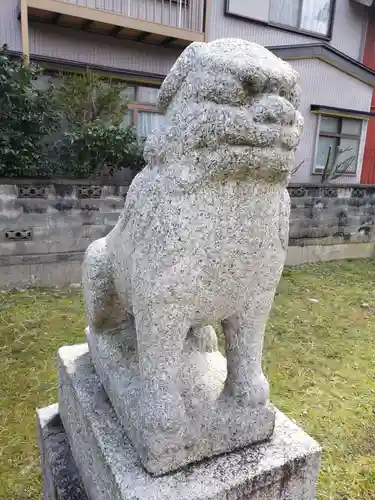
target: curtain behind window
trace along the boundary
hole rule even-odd
[[[139,136],[145,138],[149,135],[156,129],[160,127],[164,122],[165,116],[158,113],[148,112],[139,111],[139,115],[138,132]]]
[[[304,0],[302,4],[301,23],[301,28],[310,31],[316,32],[325,35],[328,33],[329,24],[330,16],[330,0]]]
[[[270,21],[275,23],[282,24],[293,27],[298,27],[299,17],[299,12],[301,0],[270,0]]]
[[[276,23],[298,28],[326,35],[329,27],[331,0],[270,0],[270,21]]]

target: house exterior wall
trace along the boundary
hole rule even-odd
[[[33,54],[83,63],[88,63],[103,66],[166,75],[182,50],[174,48],[160,47],[121,40],[109,36],[91,33],[45,24],[32,22],[29,27],[30,53]],[[21,29],[18,17],[18,0],[0,0],[0,46],[6,43],[11,51],[21,51]]]
[[[297,153],[296,165],[307,159],[293,177],[293,182],[319,182],[319,176],[312,174],[315,151],[315,146],[317,134],[318,116],[311,113],[310,108],[311,104],[364,111],[369,111],[372,95],[372,87],[362,82],[326,63],[316,59],[305,59],[288,61],[300,73],[300,83],[302,91],[300,110],[305,120],[305,127]],[[356,176],[342,176],[338,182],[359,183],[366,130],[366,122],[364,122],[362,133],[362,144],[360,148],[360,154]]]
[[[375,118],[369,121],[367,134],[361,180],[362,184],[375,184]],[[375,70],[375,14],[373,11],[369,21],[364,52],[363,63],[370,68]],[[372,98],[371,111],[375,113],[375,92]]]
[[[375,184],[375,119],[373,118],[369,120],[366,140],[362,170],[361,175],[361,184]],[[371,112],[375,112],[375,98],[374,96],[371,108]]]
[[[15,0],[0,0],[0,46],[7,44],[10,50],[21,51],[21,32],[20,23],[17,18],[18,12],[18,2]]]
[[[224,0],[213,0],[212,14],[209,24],[209,40],[226,37],[234,37],[241,38],[267,46],[313,43],[321,39],[297,33],[293,33],[255,23],[249,19],[241,19],[237,17],[232,17],[224,15]],[[348,0],[337,0],[335,9],[332,40],[327,43],[355,59],[362,60],[364,38],[367,28],[368,10],[364,6]],[[249,0],[237,0],[237,3],[242,2],[247,15],[254,8],[254,18],[260,8],[256,5],[249,7],[250,3],[256,4],[262,2],[249,2]]]
[[[319,182],[319,176],[312,174],[318,128],[318,116],[311,113],[310,108],[311,104],[316,104],[369,112],[370,108],[372,92],[372,87],[328,64],[316,59],[301,59],[288,61],[300,73],[302,92],[301,111],[305,118],[305,130],[297,154],[296,164],[306,160],[293,177],[293,182]],[[224,9],[224,1],[214,1],[209,25],[208,38],[211,40],[224,37],[236,37],[246,39],[267,46],[273,46],[316,43],[323,40],[299,33],[294,33],[256,23],[250,19],[243,19],[226,15]],[[327,43],[349,56],[361,62],[362,60],[369,13],[366,7],[350,0],[337,0],[335,8],[332,35],[332,39]],[[363,122],[362,139],[356,176],[343,176],[338,180],[342,183],[359,183],[360,179],[367,126],[367,122]],[[258,17],[265,10],[256,5],[252,6],[247,0],[236,0],[236,8],[238,12],[243,8],[244,15]]]
[[[178,49],[120,40],[106,35],[102,35],[51,25],[32,22],[30,26],[30,53],[42,56],[75,62],[83,65],[91,64],[130,71],[166,75],[182,51]],[[318,118],[310,112],[310,104],[315,104],[366,111],[370,109],[372,90],[370,86],[318,59],[297,59],[289,61],[301,75],[302,97],[301,110],[305,118],[305,130],[297,155],[297,164],[306,159],[294,177],[294,182],[318,182],[318,177],[311,174],[314,160]],[[226,37],[239,37],[268,46],[303,44],[322,42],[318,38],[282,30],[255,23],[249,19],[228,16],[224,14],[225,0],[212,0],[212,7],[208,19],[208,40]],[[366,7],[350,0],[336,0],[331,45],[353,58],[362,60],[365,35],[368,23],[369,11]],[[12,50],[21,51],[20,23],[17,18],[18,0],[0,0],[0,44],[7,43]],[[362,146],[356,177],[348,176],[340,179],[340,182],[359,183],[363,151]],[[245,6],[247,15],[252,15],[252,4],[247,0],[235,0],[240,9]],[[375,135],[373,145],[365,158],[375,158]],[[119,10],[120,0],[110,1],[110,5]],[[367,123],[364,122],[362,138],[365,137]],[[143,9],[145,0],[138,5]],[[375,129],[372,121],[369,130]],[[90,0],[78,0],[85,3]]]
[[[121,64],[126,64],[128,59],[124,56],[118,55],[121,50],[125,51],[127,47],[127,42],[121,41],[118,45],[116,40],[109,37],[105,42],[105,37],[97,35],[92,36],[88,33],[61,31],[56,26],[52,30],[43,25],[39,26],[33,24],[30,31],[31,52],[36,54],[53,55],[58,51],[66,59],[84,61],[89,60],[96,64],[106,64],[106,59],[115,59],[122,60]],[[242,19],[226,16],[224,12],[225,0],[212,0],[212,8],[208,24],[208,39],[212,40],[224,37],[238,37],[253,41],[267,46],[309,43],[322,40],[309,36],[285,31],[255,23],[249,19]],[[355,59],[362,60],[364,40],[367,27],[368,9],[364,6],[350,0],[337,0],[335,11],[332,39],[329,43],[334,47]],[[21,50],[21,43],[20,24],[17,18],[18,0],[0,0],[0,43],[7,43],[10,49],[17,51]],[[158,53],[161,58],[166,58],[164,54],[167,50],[163,46]],[[248,6],[248,0],[237,0],[238,3]],[[119,10],[119,0],[114,3],[109,2]],[[139,5],[143,9],[145,0],[142,0]],[[245,11],[250,12],[251,8],[247,7]],[[149,46],[144,54],[148,52]],[[110,55],[112,49],[114,54]]]
[[[30,27],[30,53],[73,61],[129,70],[166,75],[180,54],[181,50],[121,40],[104,35],[93,34],[72,29],[33,23]]]

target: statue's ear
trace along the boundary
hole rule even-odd
[[[198,42],[192,42],[183,52],[177,60],[166,77],[161,87],[158,97],[158,106],[164,112],[168,107],[176,93],[191,70],[193,69],[196,62],[199,57],[199,54],[206,44]]]

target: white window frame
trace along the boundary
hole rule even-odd
[[[363,156],[365,144],[364,136],[366,128],[367,120],[363,118],[359,118],[358,116],[353,116],[329,113],[318,113],[317,116],[317,123],[315,139],[314,151],[311,175],[321,175],[324,171],[324,166],[316,166],[319,138],[320,138],[321,120],[322,116],[329,116],[333,118],[352,119],[357,120],[361,122],[361,128],[359,138],[359,145],[357,159],[355,167],[355,171],[343,174],[343,176],[354,177],[358,177],[360,162],[364,161],[363,160]]]
[[[139,127],[139,114],[143,112],[152,113],[156,114],[163,115],[163,114],[159,109],[157,105],[153,103],[149,103],[138,100],[138,88],[145,85],[135,83],[130,86],[135,87],[135,101],[130,102],[127,107],[131,114],[131,125],[138,133]],[[157,88],[156,86],[152,88]]]
[[[299,32],[309,33],[318,37],[330,37],[330,35],[332,28],[335,6],[335,0],[325,0],[330,3],[328,7],[329,11],[329,16],[327,25],[327,29],[326,34],[309,28],[305,28],[302,26],[303,22],[304,0],[299,0],[300,4],[298,7],[298,25],[287,24],[276,21],[271,18],[272,4],[270,0],[269,9],[269,22],[276,26],[284,27],[289,29],[293,29]],[[280,5],[280,9],[282,6],[282,0],[277,0]],[[309,18],[309,22],[313,20],[313,18]]]
[[[225,14],[229,16],[233,16],[237,18],[247,19],[251,21],[263,24],[270,27],[295,33],[299,33],[303,35],[326,40],[331,40],[335,15],[336,6],[337,2],[345,0],[330,0],[329,11],[329,18],[327,30],[325,34],[316,31],[295,26],[289,24],[281,23],[271,19],[271,0],[225,0]],[[300,21],[298,25],[302,25]]]
[[[132,123],[134,128],[138,131],[139,127],[139,113],[144,112],[156,114],[163,115],[163,113],[161,113],[156,105],[152,105],[137,103],[132,103],[128,105],[128,109],[132,112]],[[144,139],[146,138],[144,137],[140,137]]]

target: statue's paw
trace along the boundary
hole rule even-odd
[[[228,380],[226,386],[226,392],[241,406],[255,407],[264,406],[267,404],[269,396],[269,383],[263,373],[248,381],[240,380]]]

